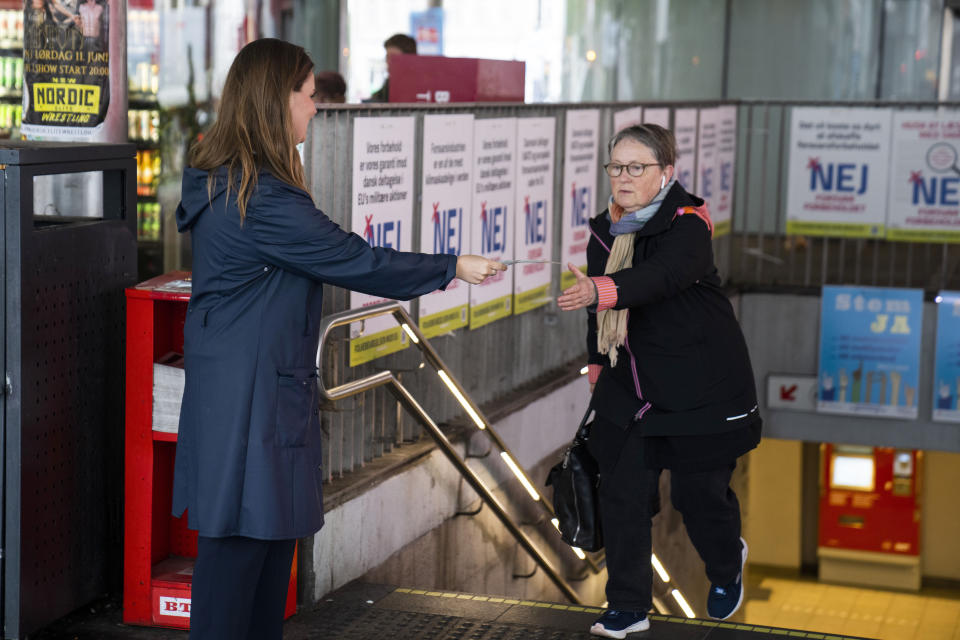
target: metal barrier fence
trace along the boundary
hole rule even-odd
[[[930,297],[936,290],[960,286],[960,245],[945,243],[896,242],[878,239],[787,236],[786,231],[787,187],[791,114],[794,107],[847,107],[931,111],[943,108],[960,109],[959,103],[841,102],[758,101],[739,101],[735,202],[732,234],[728,237],[730,262],[721,268],[729,284],[740,289],[803,289],[813,291],[829,284],[924,288]]]
[[[733,104],[738,107],[735,182],[731,233],[714,240],[715,259],[727,284],[738,289],[809,291],[814,294],[824,284],[856,284],[874,286],[921,287],[931,294],[940,288],[960,288],[960,246],[947,243],[904,243],[870,239],[794,237],[785,234],[790,113],[795,106],[887,107],[931,110],[960,105],[940,103],[806,103],[775,101],[714,101],[708,102],[642,103],[651,107],[702,108]],[[357,105],[328,106],[314,118],[305,148],[307,180],[317,205],[346,230],[351,228],[353,122],[356,117],[414,116],[417,147],[414,152],[414,209],[419,209],[421,175],[423,116],[429,114],[472,113],[477,119],[505,117],[555,117],[554,229],[560,229],[564,156],[565,114],[571,110],[594,108],[600,110],[599,159],[603,163],[616,111],[638,105],[627,103],[579,103],[575,104]],[[434,346],[459,377],[477,404],[499,399],[519,387],[563,367],[579,367],[586,351],[583,313],[564,314],[551,304],[521,315],[509,317],[473,331],[466,329],[432,339]],[[324,413],[327,478],[338,477],[420,434],[420,428],[382,388],[365,393]],[[385,368],[392,369],[437,422],[449,421],[461,413],[461,407],[435,386],[442,383],[422,368],[414,348],[357,367],[345,376],[349,356],[346,331],[329,347],[325,371],[334,379],[359,378]],[[348,291],[328,286],[324,302],[324,314],[349,309]],[[606,201],[610,192],[605,173],[598,171],[598,204]],[[553,265],[552,297],[559,295],[561,266]],[[554,256],[560,256],[560,232],[554,234]],[[420,238],[419,219],[414,216],[413,238]],[[572,429],[572,422],[556,428]]]

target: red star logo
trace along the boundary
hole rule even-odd
[[[481,207],[481,218],[485,223],[487,219],[486,206],[486,202],[482,202]]]
[[[810,158],[808,162],[807,168],[811,170],[819,169],[820,165],[819,158]]]
[[[433,208],[433,213],[432,220],[434,224],[439,224],[439,216],[438,212],[439,202],[432,204]]]
[[[368,242],[372,244],[373,239],[373,235],[372,222],[373,214],[368,216],[364,216],[366,221],[366,225],[364,231],[364,237],[367,238]]]
[[[525,213],[529,216],[530,212],[529,196],[524,196],[524,202],[525,200],[524,209]]]
[[[913,184],[918,184],[923,182],[922,170],[918,171],[911,171],[910,174],[909,182]]]

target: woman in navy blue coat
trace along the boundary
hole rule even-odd
[[[455,276],[474,284],[507,267],[481,257],[406,253],[371,246],[358,235],[343,231],[316,207],[306,189],[303,168],[295,145],[305,140],[308,123],[315,113],[313,64],[302,48],[273,38],[251,42],[239,52],[227,76],[215,125],[193,148],[183,177],[182,202],[176,213],[180,232],[190,232],[193,254],[192,295],[184,327],[186,379],[176,456],[173,507],[174,516],[187,512],[189,527],[200,532],[192,590],[191,639],[281,639],[284,603],[296,539],[314,534],[323,525],[321,446],[315,360],[324,283],[394,299],[409,299],[446,286]]]

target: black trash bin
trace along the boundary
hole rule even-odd
[[[3,498],[0,598],[4,638],[21,638],[119,585],[122,554],[124,288],[137,282],[135,147],[128,144],[97,145],[31,142],[4,142],[0,149],[0,205],[3,209],[2,243],[4,254],[0,299],[4,315],[4,393],[0,394],[3,443],[0,474]]]

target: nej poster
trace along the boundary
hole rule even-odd
[[[446,115],[425,115],[423,122],[422,192],[420,212],[420,252],[439,254],[444,253],[460,256],[470,249],[471,194],[473,163],[473,131],[474,121],[472,113]],[[419,306],[419,326],[428,338],[468,325],[469,284],[456,278],[443,289],[421,296]]]
[[[670,128],[670,107],[645,107],[643,113],[643,122],[646,124],[655,124],[668,129]]]
[[[889,165],[890,131],[893,111],[885,109],[794,108],[791,117],[791,137],[789,155],[787,215],[787,233],[816,236],[883,237],[887,210],[887,184]]]
[[[564,143],[562,226],[561,239],[561,288],[567,288],[575,282],[575,276],[566,267],[570,263],[586,271],[587,258],[586,251],[590,234],[588,222],[593,215],[606,208],[606,203],[597,203],[597,182],[599,121],[600,113],[598,109],[567,110]]]
[[[696,176],[695,172],[698,141],[697,140],[697,131],[698,109],[693,108],[689,109],[676,109],[675,114],[675,122],[674,131],[677,147],[677,158],[675,169],[677,181],[687,190],[693,192],[696,185]]]
[[[623,110],[615,111],[613,115],[613,132],[614,134],[628,127],[643,123],[642,111],[642,107],[633,107]]]
[[[940,291],[936,299],[937,305],[937,326],[933,388],[933,408],[932,417],[934,421],[960,423],[960,291]]]
[[[109,11],[106,0],[87,0],[80,3],[44,2],[25,2],[24,39],[24,77],[22,134],[30,136],[80,140],[92,137],[100,128],[106,116],[110,100],[109,63]]]
[[[517,163],[516,186],[514,245],[514,257],[518,260],[533,260],[542,262],[519,263],[512,267],[514,286],[514,313],[519,314],[544,305],[550,301],[550,289],[553,254],[553,210],[555,138],[555,117],[519,119],[517,129]]]
[[[412,251],[414,117],[376,117],[354,119],[352,230],[362,236],[371,246],[387,247],[402,251]],[[362,322],[352,324],[350,328],[350,366],[355,366],[407,347],[407,336],[392,316],[383,316]],[[356,309],[370,306],[386,301],[381,298],[350,291],[350,309]],[[402,305],[409,310],[409,302]]]
[[[733,206],[734,172],[736,156],[737,134],[737,107],[731,105],[717,108],[718,116],[718,129],[715,185],[716,193],[714,204],[711,214],[714,225],[714,238],[730,232]]]
[[[888,197],[887,238],[893,240],[932,242],[960,242],[960,143],[960,111],[930,112],[898,112],[894,114]]]
[[[480,119],[474,121],[474,182],[470,234],[471,253],[481,255],[494,260],[513,259],[513,252],[516,158],[516,118]],[[470,302],[469,323],[471,331],[512,314],[512,268],[488,278],[482,284],[470,286]]]
[[[712,214],[716,208],[718,195],[717,162],[719,123],[720,112],[717,108],[700,109],[697,137],[698,141],[697,148],[696,177],[693,192],[704,200],[709,210]]]
[[[917,403],[922,325],[923,293],[921,289],[825,286],[822,293],[819,370],[817,410],[824,413],[854,414],[913,419],[917,418]]]

